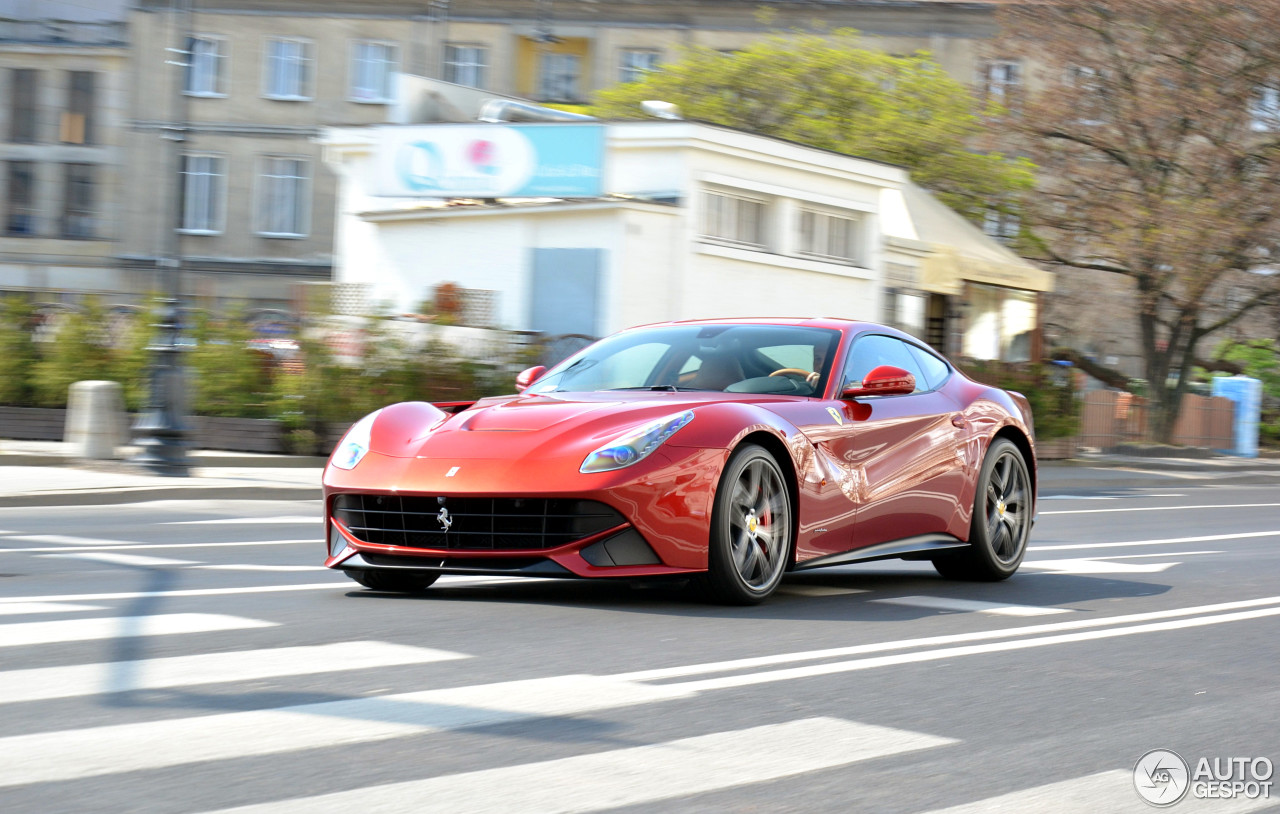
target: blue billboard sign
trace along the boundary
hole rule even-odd
[[[547,123],[543,124],[488,124],[384,126],[377,129],[375,181],[371,193],[378,196],[494,198],[499,197],[596,197],[603,193],[604,125]]]

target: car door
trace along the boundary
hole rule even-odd
[[[857,383],[876,366],[891,365],[909,371],[916,379],[916,391],[907,395],[874,396],[836,402],[846,418],[837,436],[827,442],[856,485],[857,505],[851,544],[852,549],[925,534],[954,531],[963,515],[958,501],[966,480],[961,448],[963,419],[955,402],[936,388],[941,382],[937,370],[921,364],[917,353],[928,353],[894,336],[870,333],[856,337],[846,357],[838,392]],[[930,353],[930,360],[949,368]]]

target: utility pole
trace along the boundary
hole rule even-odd
[[[147,408],[133,427],[143,451],[133,459],[135,463],[156,474],[171,476],[189,476],[189,465],[186,452],[189,429],[185,423],[184,371],[182,357],[180,303],[182,292],[181,230],[183,225],[183,197],[184,191],[183,158],[189,127],[185,82],[192,64],[191,42],[194,0],[170,0],[179,46],[165,49],[173,56],[164,63],[175,67],[171,101],[171,122],[163,128],[162,137],[170,143],[168,166],[171,201],[168,210],[171,219],[162,231],[160,256],[157,260],[159,290],[163,292],[159,310],[158,337],[148,349],[153,354],[149,374],[150,387]]]

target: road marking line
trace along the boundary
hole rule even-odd
[[[1275,507],[1280,507],[1280,503],[1250,503],[1246,504],[1219,504],[1185,505],[1157,507],[1139,507],[1048,511],[1040,512],[1040,516],[1049,515],[1066,515],[1125,512],[1152,511],[1192,510],[1205,509],[1229,509]]]
[[[999,642],[944,648],[799,667],[697,680],[661,686],[683,690],[692,694],[716,690],[885,667],[1049,646],[1107,639],[1149,633],[1169,631],[1263,618],[1280,616],[1280,607],[1268,608],[1187,619]]]
[[[323,524],[323,517],[317,516],[273,516],[271,517],[253,518],[249,517],[239,518],[226,518],[180,521],[167,521],[154,525],[245,525],[268,524]]]
[[[0,672],[0,704],[35,701],[119,692],[162,689],[185,686],[235,682],[464,659],[471,656],[447,651],[370,641],[356,641],[330,644],[202,654],[123,662],[87,664]]]
[[[824,597],[848,595],[863,593],[868,593],[866,589],[843,588],[834,586],[818,585],[783,584],[777,588],[777,593],[806,597]]]
[[[102,606],[81,605],[66,603],[32,602],[18,602],[7,604],[0,604],[0,616],[83,611],[102,610]]]
[[[101,539],[62,535],[26,534],[20,534],[8,538],[8,540],[20,541],[30,543],[37,543],[54,544],[64,546],[110,546],[129,543],[129,540],[119,540]]]
[[[1221,554],[1226,552],[1221,550],[1213,551],[1183,551],[1140,554],[1110,555],[1102,555],[1096,559],[1113,560],[1136,559],[1170,557],[1168,556],[1184,557],[1188,556]]]
[[[216,570],[262,572],[287,572],[310,571],[329,571],[324,566],[292,565],[236,564],[206,564],[190,566],[194,570]]]
[[[859,762],[958,743],[952,739],[831,718],[811,718],[604,752],[357,789],[306,798],[278,801],[226,810],[221,814],[346,814],[352,811],[402,811],[407,801],[428,801],[430,809],[458,814],[503,814],[517,811],[523,814],[577,814],[662,801],[784,778]]]
[[[599,676],[569,675],[555,677],[334,701],[289,707],[0,737],[0,787],[83,778],[210,761],[266,755],[385,740],[544,717],[564,717],[685,697],[683,690],[626,682]]]
[[[991,640],[1120,625],[1276,605],[1280,605],[1280,596],[1093,619],[1084,619],[983,631],[891,641],[756,657],[646,670],[615,675],[614,678],[632,681],[645,681],[677,678],[716,672],[727,672],[767,666],[896,650]]]
[[[1023,617],[1069,613],[1070,609],[1051,607],[1016,605],[945,597],[923,596],[904,596],[869,600],[873,602],[911,607],[984,613],[998,615]]]
[[[1053,559],[1024,561],[1022,567],[1031,569],[1043,570],[1066,575],[1117,574],[1159,573],[1182,563],[1171,562],[1140,564],[1129,564],[1097,559],[1073,558],[1075,559]],[[1180,556],[1170,552],[1161,556]]]
[[[1280,536],[1280,530],[1270,531],[1252,532],[1199,536],[1118,542],[1056,545],[1038,545],[1030,546],[1029,550],[1034,552],[1128,547],[1216,541],[1238,539],[1250,539]]]
[[[77,548],[78,551],[106,551],[152,549],[219,548],[226,547],[269,546],[305,544],[318,547],[322,545],[320,537],[304,539],[197,543],[153,543],[127,544]],[[53,547],[20,548],[12,549],[0,548],[0,554],[11,553],[63,552],[68,550],[65,546]]]
[[[109,553],[104,552],[77,552],[39,555],[40,558],[72,559],[135,567],[160,567],[184,565],[193,565],[195,561],[164,558],[139,555]]]
[[[101,618],[20,623],[0,625],[0,647],[21,646],[145,636],[167,635],[273,627],[277,623],[219,614],[180,613],[148,616]]]
[[[36,601],[93,601],[188,597],[197,596],[214,596],[318,590],[328,590],[357,589],[356,585],[345,578],[341,577],[329,582],[291,585],[249,586],[203,589],[187,589],[163,591],[148,591],[13,597],[0,597],[0,603]]]
[[[1132,771],[1112,770],[1013,792],[970,803],[933,810],[923,814],[1021,814],[1026,811],[1041,814],[1075,814],[1082,812],[1145,811],[1135,790]],[[1275,804],[1275,798],[1249,800],[1245,798],[1206,800],[1188,796],[1174,808],[1180,814],[1202,812],[1217,814],[1246,814]]]

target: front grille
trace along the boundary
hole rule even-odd
[[[335,497],[333,515],[359,540],[367,543],[429,549],[471,551],[552,549],[618,526],[626,522],[618,512],[598,501],[555,498],[500,498],[409,496],[360,494],[346,494]]]

